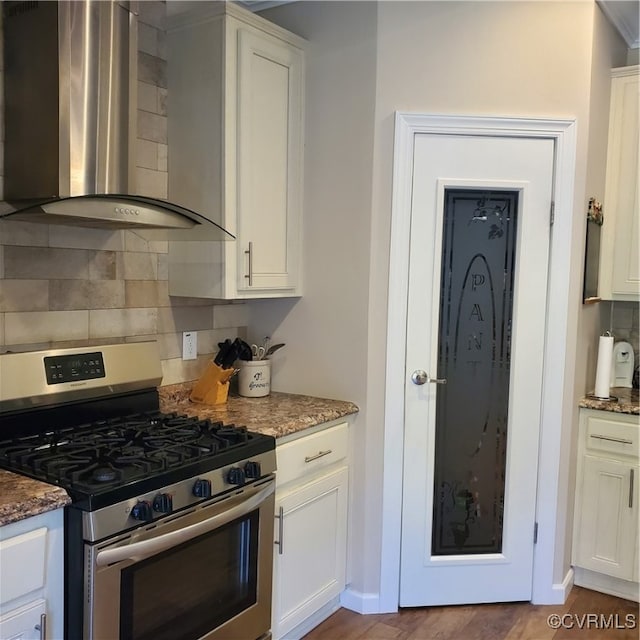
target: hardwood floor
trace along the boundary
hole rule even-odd
[[[515,603],[403,609],[394,614],[361,615],[342,608],[304,637],[304,640],[574,640],[635,640],[639,638],[639,607],[637,603],[574,586],[565,604],[541,606],[528,603]],[[559,616],[560,628],[553,628],[548,622],[551,615]]]

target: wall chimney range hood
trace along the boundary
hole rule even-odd
[[[137,34],[136,3],[98,0],[56,1],[2,1],[4,26],[5,138],[4,202],[0,209],[0,220],[17,220],[108,229],[143,229],[148,239],[195,240],[223,240],[236,238],[202,213],[197,213],[177,204],[135,193],[135,156],[137,109]]]

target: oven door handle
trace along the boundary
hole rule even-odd
[[[175,546],[222,526],[253,511],[268,497],[275,491],[275,482],[271,481],[268,486],[239,504],[223,512],[205,520],[183,528],[148,540],[137,542],[124,546],[100,551],[97,555],[95,561],[98,566],[104,566],[124,560],[131,560],[138,561]]]

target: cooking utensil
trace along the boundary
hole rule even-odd
[[[265,356],[265,348],[262,346],[257,346],[256,344],[252,344],[251,347],[252,355],[252,359],[255,360],[263,360]]]
[[[265,357],[269,357],[272,355],[281,348],[285,346],[285,343],[280,343],[269,347],[265,354]]]
[[[237,355],[238,359],[245,361],[249,361],[253,359],[253,355],[251,346],[247,343],[239,338],[236,338],[235,342],[238,356]]]

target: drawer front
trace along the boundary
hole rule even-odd
[[[5,539],[0,541],[0,566],[2,570],[0,574],[0,605],[44,587],[45,576],[47,528],[43,527],[31,532]]]
[[[589,450],[633,457],[638,458],[640,442],[640,418],[636,416],[619,415],[613,414],[609,415],[605,412],[594,412],[587,416],[586,433],[586,445]]]
[[[337,462],[346,458],[348,449],[348,426],[346,422],[333,427],[276,447],[277,463],[276,484],[279,486],[301,477],[314,473],[317,469],[323,469]]]

